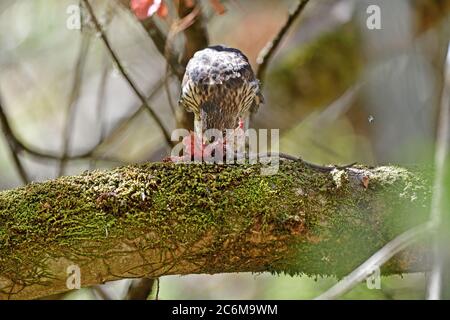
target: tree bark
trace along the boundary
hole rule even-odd
[[[427,172],[396,167],[365,168],[361,166],[327,172],[312,169],[300,162],[281,161],[277,175],[261,175],[261,165],[229,165],[150,163],[128,166],[106,171],[94,171],[29,185],[17,189],[0,192],[0,299],[23,299],[43,297],[70,290],[66,286],[68,266],[77,265],[81,272],[81,286],[88,286],[124,278],[151,278],[176,274],[243,272],[263,272],[316,275],[345,275],[395,236],[427,219],[431,189]],[[383,274],[402,273],[423,270],[426,248],[424,243],[400,253],[384,266]]]

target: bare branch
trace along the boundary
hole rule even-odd
[[[147,19],[139,21],[155,45],[156,48],[163,58],[164,57],[169,64],[172,72],[181,82],[184,72],[184,66],[181,65],[178,60],[178,54],[174,51],[170,51],[167,55],[166,48],[166,43],[167,41],[165,33],[161,30],[155,22],[152,16],[147,18]],[[118,3],[127,10],[130,10],[130,0],[120,0]],[[138,20],[134,14],[132,15]]]
[[[164,85],[165,90],[168,102],[173,116],[175,117],[176,115],[176,107],[173,101],[170,90],[170,68],[168,63],[166,66],[166,71]]]
[[[91,292],[100,300],[113,300],[112,296],[109,293],[102,285],[96,285],[91,288]]]
[[[450,187],[450,50],[447,49],[447,56],[444,80],[440,117],[439,130],[436,144],[435,165],[436,166],[435,173],[434,191],[431,210],[431,219],[440,226],[434,238],[433,253],[433,265],[428,282],[427,291],[427,298],[433,300],[450,298],[450,256],[448,252],[448,246],[450,238],[450,205],[449,201]],[[450,42],[446,48],[450,48]]]
[[[150,115],[155,121],[160,128],[164,138],[168,146],[171,146],[172,142],[171,143],[170,135],[164,126],[160,118],[153,110],[149,105],[146,98],[140,91],[131,79],[127,72],[122,65],[118,57],[110,44],[108,39],[102,27],[98,21],[96,17],[92,7],[88,0],[83,0],[83,4],[84,3],[91,17],[96,29],[100,34],[101,38],[105,45],[119,71],[132,89],[141,102],[146,108]]]
[[[140,115],[141,113],[146,111],[146,107],[142,104],[141,106],[122,119],[115,123],[113,127],[107,135],[103,134],[95,145],[85,152],[67,157],[70,160],[99,160],[119,163],[123,163],[120,160],[105,156],[97,150],[104,144],[112,140],[131,123],[131,121]],[[61,156],[48,152],[49,151],[38,150],[32,147],[24,145],[21,141],[15,140],[20,146],[20,148],[34,156],[40,158],[54,160],[62,160]],[[154,97],[163,86],[165,80],[161,79],[153,88],[147,99],[150,100]]]
[[[32,156],[40,159],[49,160],[61,161],[63,158],[58,154],[47,150],[43,150],[38,148],[34,146],[29,145],[19,139],[12,129],[8,124],[10,132],[9,136],[11,141],[15,144],[17,152],[21,152],[24,151]],[[119,164],[123,161],[109,157],[105,157],[93,154],[96,148],[92,148],[94,149],[72,156],[67,157],[70,160],[98,160],[117,163]],[[6,113],[1,115],[7,121]]]
[[[181,82],[184,72],[184,66],[178,62],[178,58],[174,51],[167,52],[166,47],[167,40],[164,34],[153,21],[153,18],[149,18],[141,22],[144,28],[147,32],[150,37],[153,41],[158,51],[166,60],[170,67],[172,71],[177,77]]]
[[[175,33],[183,31],[185,38],[185,46],[183,55],[179,61],[178,56],[175,51],[171,46],[171,41],[170,37],[174,35],[173,28],[167,37],[156,24],[152,18],[145,19],[141,23],[153,41],[158,51],[165,59],[173,74],[176,75],[178,80],[181,81],[184,74],[185,66],[195,52],[208,46],[209,42],[208,32],[205,26],[204,17],[202,13],[198,2],[192,1],[193,6],[189,6],[183,1],[179,1],[177,10],[180,21],[188,21],[189,23],[177,29]],[[177,127],[183,128],[192,129],[194,121],[192,113],[189,113],[182,109],[178,109],[176,115]],[[174,104],[170,96],[169,103],[173,111],[174,109]],[[123,5],[127,6],[127,2],[121,1]]]
[[[130,113],[113,125],[113,127],[107,135],[103,135],[102,137],[95,146],[91,148],[92,149],[84,154],[99,156],[102,153],[98,151],[100,147],[110,141],[114,140],[120,132],[121,132],[135,119],[144,112],[146,111],[146,107],[142,104],[140,107]],[[159,80],[150,93],[147,100],[151,100],[163,87],[166,80],[165,78]]]
[[[101,143],[105,139],[106,135],[106,127],[104,123],[103,118],[105,110],[105,100],[106,90],[110,72],[110,66],[108,61],[105,61],[104,64],[101,76],[98,90],[97,94],[96,109],[96,114],[98,126],[98,140],[96,145],[93,150],[95,150]],[[91,160],[89,168],[92,169],[96,168],[97,160]]]
[[[1,96],[0,97],[0,123],[3,132],[12,157],[21,181],[25,184],[29,182],[29,179],[26,171],[19,157],[19,154],[21,150],[20,146],[16,142],[15,137],[12,130],[2,105]]]
[[[429,222],[416,227],[405,232],[394,239],[373,255],[361,265],[342,280],[340,281],[324,293],[315,299],[318,300],[328,300],[335,299],[345,294],[373,273],[375,269],[380,267],[389,260],[396,254],[400,252],[416,241],[420,239],[420,237],[433,230],[434,226],[431,222]]]
[[[155,282],[159,282],[159,280],[158,279],[150,278],[143,278],[141,279],[135,279],[131,280],[129,288],[127,294],[125,298],[127,300],[147,300],[148,298],[152,293]]]
[[[317,117],[313,121],[312,125],[318,128],[322,128],[333,123],[340,117],[346,113],[351,107],[353,103],[356,99],[359,93],[363,83],[356,83],[347,89],[344,93],[323,109]]]
[[[105,126],[102,120],[104,115],[105,109],[105,98],[106,90],[110,72],[110,68],[109,63],[104,66],[101,77],[97,96],[96,113],[99,125],[99,144],[102,142],[106,135]]]
[[[185,46],[183,56],[181,60],[181,64],[185,67],[190,59],[191,59],[195,52],[208,46],[209,40],[208,32],[205,25],[204,21],[204,17],[201,10],[200,5],[198,1],[194,1],[194,6],[190,7],[186,6],[185,1],[180,1],[178,10],[178,14],[181,20],[184,20],[189,23],[187,26],[182,28],[185,36]],[[188,21],[192,19],[192,22]]]
[[[209,45],[209,38],[207,29],[205,25],[204,16],[198,1],[193,1],[194,6],[188,7],[184,1],[180,1],[178,9],[178,14],[180,18],[180,28],[175,32],[183,31],[185,38],[185,46],[183,55],[181,59],[181,64],[183,67],[183,72],[189,60],[193,56],[196,51],[203,49]],[[193,130],[194,122],[194,118],[193,113],[189,113],[184,109],[178,109],[176,120],[177,120],[177,127]],[[170,43],[170,39],[168,39],[167,43]]]
[[[300,16],[309,0],[299,0],[295,8],[289,15],[287,20],[277,34],[260,52],[257,59],[257,62],[259,66],[257,73],[257,78],[263,82],[265,75],[267,67],[274,54],[295,20]]]
[[[75,66],[73,83],[70,91],[70,95],[68,101],[68,105],[66,111],[66,121],[63,134],[63,144],[62,159],[60,162],[58,170],[58,176],[61,176],[64,172],[68,159],[68,154],[70,147],[71,137],[71,133],[73,129],[75,118],[75,112],[81,88],[83,74],[86,63],[86,60],[90,45],[91,40],[90,35],[82,34],[82,38],[80,48],[76,62]]]
[[[39,159],[45,160],[49,160],[60,161],[64,158],[58,153],[47,150],[42,149],[33,145],[29,144],[25,141],[22,141],[19,136],[14,130],[14,129],[10,124],[7,114],[2,109],[2,116],[4,125],[4,129],[7,134],[9,140],[15,147],[17,153],[25,152],[30,155]],[[95,147],[94,149],[72,156],[68,156],[67,159],[72,160],[99,160],[121,164],[122,163],[120,160],[109,157],[102,157],[98,155],[94,155]]]

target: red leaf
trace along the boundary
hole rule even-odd
[[[134,13],[138,19],[143,20],[151,16],[156,13],[159,17],[166,17],[168,13],[168,9],[165,3],[161,0],[131,0],[130,5],[131,9]]]
[[[213,8],[216,12],[217,13],[221,15],[222,14],[226,11],[224,6],[223,5],[220,1],[221,0],[210,0],[210,3]]]
[[[148,16],[148,10],[153,3],[153,0],[131,0],[130,5],[131,9],[134,13],[138,19],[145,20]]]

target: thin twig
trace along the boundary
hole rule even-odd
[[[340,96],[331,103],[324,108],[316,118],[312,121],[312,125],[317,128],[322,128],[337,121],[337,119],[346,113],[350,108],[358,96],[362,87],[364,83],[362,82],[358,82],[350,87]]]
[[[188,62],[197,51],[203,49],[209,45],[209,37],[205,22],[205,18],[201,9],[201,5],[200,1],[192,1],[193,7],[188,6],[186,1],[179,1],[178,16],[180,19],[178,24],[178,29],[175,33],[182,31],[185,37],[184,51],[181,60],[181,65],[185,68]],[[194,118],[193,113],[189,113],[183,108],[179,108],[177,116],[177,127],[192,130],[194,129]],[[170,43],[174,32],[172,27],[168,35],[166,43]]]
[[[97,118],[99,125],[99,134],[98,145],[104,140],[106,136],[106,132],[104,122],[102,121],[105,110],[105,100],[106,90],[110,72],[109,64],[105,65],[101,76],[98,93],[97,97],[96,112]]]
[[[166,44],[167,40],[164,34],[154,22],[153,18],[149,18],[141,22],[144,28],[155,45],[158,51],[166,60],[170,67],[172,71],[177,77],[180,82],[183,78],[184,72],[184,66],[180,63],[178,61],[177,55],[171,50],[168,54],[166,51]]]
[[[288,19],[276,35],[260,52],[257,59],[257,64],[259,65],[257,73],[257,78],[262,81],[263,81],[267,67],[274,54],[295,20],[300,16],[309,0],[299,0],[297,4],[293,11],[289,14]]]
[[[29,182],[29,178],[23,165],[19,157],[20,149],[15,140],[15,137],[12,130],[2,105],[1,96],[0,97],[0,124],[3,132],[12,157],[18,173],[22,183],[26,184]]]
[[[172,142],[171,143],[170,135],[163,125],[162,121],[149,105],[146,98],[140,91],[131,79],[127,72],[124,68],[119,59],[117,55],[110,44],[108,39],[102,27],[98,21],[96,17],[92,7],[88,0],[83,0],[95,26],[96,30],[99,34],[119,71],[132,89],[141,102],[146,108],[149,113],[156,123],[160,128],[164,138],[168,146],[170,146]]]
[[[310,133],[316,132],[321,129],[334,122],[341,116],[348,111],[352,104],[354,102],[361,87],[362,83],[356,83],[345,91],[344,93],[321,111],[319,115],[313,116],[313,120],[305,119],[299,123],[303,123],[307,126],[311,127]],[[342,158],[342,155],[338,152],[325,144],[321,142],[316,140],[314,133],[308,139],[314,146],[328,154],[332,155],[335,158]]]
[[[431,206],[431,220],[438,224],[438,232],[435,234],[434,239],[432,254],[433,263],[427,285],[427,300],[450,299],[450,286],[448,277],[450,273],[450,256],[448,252],[448,244],[450,237],[449,229],[450,225],[450,205],[448,201],[448,196],[450,193],[450,64],[450,50],[448,50],[445,68],[444,82],[441,105],[439,130],[436,144],[435,165],[436,169],[435,172],[434,191]],[[448,43],[446,48],[450,48]]]
[[[160,288],[160,278],[156,278],[156,289],[155,300],[159,300]]]
[[[184,73],[184,67],[178,60],[178,55],[175,50],[171,51],[167,56],[165,49],[166,43],[167,41],[165,33],[161,29],[155,22],[153,17],[149,17],[146,19],[139,21],[153,42],[157,50],[161,55],[169,64],[172,72],[177,78],[180,82],[182,80]],[[122,0],[118,2],[127,10],[130,10],[129,0]],[[133,13],[134,18],[138,21],[137,17]]]
[[[61,161],[62,157],[55,153],[46,150],[42,150],[34,146],[29,145],[19,139],[10,124],[8,118],[6,114],[0,104],[0,120],[3,129],[7,137],[9,142],[13,145],[17,153],[25,152],[34,157],[46,160],[52,160]],[[95,148],[86,152],[73,156],[67,158],[73,160],[95,159],[98,160],[114,162],[121,162],[116,159],[105,157],[98,156],[94,154]]]
[[[170,90],[170,68],[168,62],[166,65],[166,74],[164,84],[164,86],[167,97],[168,102],[173,116],[174,118],[176,115],[176,108],[173,102]]]
[[[18,136],[14,131],[10,124],[7,116],[3,109],[2,109],[0,105],[0,120],[2,124],[2,127],[7,137],[9,142],[13,145],[17,153],[25,152],[34,157],[46,160],[50,160],[61,161],[63,158],[58,154],[47,150],[43,150],[35,146],[30,145],[20,140]],[[113,162],[121,162],[119,160],[107,157],[103,157],[95,154],[97,146],[90,150],[73,156],[68,157],[69,160],[87,160],[91,159],[98,160]]]
[[[331,171],[335,169],[342,170],[348,169],[349,168],[357,164],[356,162],[351,163],[346,165],[338,166],[339,165],[324,166],[312,163],[304,160],[300,157],[293,156],[285,153],[269,153],[271,157],[276,156],[277,156],[281,158],[294,161],[298,161],[314,169],[322,171]]]
[[[102,137],[95,146],[88,152],[92,155],[96,155],[102,154],[98,150],[101,146],[115,139],[116,136],[121,132],[135,119],[144,112],[146,111],[146,107],[142,104],[140,107],[133,111],[131,113],[124,117],[116,123],[115,123],[113,127],[108,134]],[[146,100],[151,100],[163,87],[166,79],[160,79],[154,87]]]
[[[316,300],[330,300],[335,299],[345,294],[373,273],[376,268],[379,268],[396,254],[400,252],[416,241],[422,236],[431,231],[434,230],[435,226],[432,222],[428,222],[413,228],[403,233],[388,243],[347,276],[325,292],[316,298]]]
[[[63,144],[62,159],[60,162],[58,170],[58,176],[63,175],[68,160],[67,158],[70,147],[71,141],[71,133],[73,129],[75,121],[75,112],[77,104],[81,89],[82,79],[86,63],[86,59],[88,54],[89,49],[91,40],[90,36],[82,33],[82,39],[78,55],[75,66],[74,77],[68,101],[68,106],[66,112],[66,121],[64,129],[63,138]]]
[[[204,18],[199,0],[193,1],[194,6],[187,6],[185,1],[179,1],[178,13],[180,25],[179,31],[183,31],[186,40],[185,41],[184,53],[181,59],[181,64],[185,67],[194,54],[195,52],[208,46],[209,42],[209,35],[204,22]]]
[[[140,279],[132,279],[129,286],[128,291],[124,299],[127,300],[147,300],[152,293],[153,289],[156,279],[154,278],[142,278]]]
[[[76,155],[68,156],[67,159],[72,160],[96,160],[115,162],[122,162],[118,160],[110,157],[103,156],[98,150],[102,145],[109,141],[113,140],[116,135],[121,131],[139,115],[147,109],[142,104],[138,109],[117,122],[107,136],[103,136],[91,149]],[[60,155],[43,150],[38,149],[34,146],[30,146],[18,139],[16,135],[12,132],[11,138],[17,146],[19,151],[24,151],[35,157],[47,160],[55,160],[60,161],[63,159]],[[155,86],[149,96],[148,100],[155,96],[162,87],[164,83],[164,79],[161,79]]]
[[[100,145],[103,140],[105,139],[106,135],[105,125],[103,119],[105,111],[105,102],[106,90],[109,77],[110,69],[109,62],[105,62],[103,68],[97,95],[96,108],[96,115],[98,126],[99,126],[98,131],[98,139],[96,147]],[[90,160],[90,169],[94,169],[96,166],[97,160]]]
[[[172,45],[174,39],[177,34],[184,31],[186,38],[185,50],[182,64],[185,66],[190,58],[194,54],[193,50],[197,50],[209,43],[205,32],[203,28],[198,28],[198,18],[201,14],[200,8],[198,5],[193,8],[186,8],[183,2],[178,4],[181,6],[178,9],[181,18],[172,23],[166,40],[164,51],[164,55],[166,59],[166,75],[165,88],[169,104],[173,114],[176,115],[176,109],[171,97],[169,84],[170,60],[171,52],[173,52]],[[192,40],[197,38],[203,39],[199,43],[195,44],[197,42]],[[193,37],[199,30],[202,35]],[[188,31],[188,29],[194,29],[193,30]],[[185,110],[181,111],[185,113]]]
[[[91,287],[92,292],[98,299],[99,300],[113,300],[113,298],[107,291],[103,285],[97,285]]]
[[[335,169],[340,170],[344,170],[352,167],[358,163],[355,162],[345,165],[340,166],[336,165],[325,166],[312,163],[304,160],[300,157],[297,157],[289,154],[283,153],[271,152],[266,153],[252,153],[248,154],[248,160],[255,159],[267,158],[269,157],[274,158],[278,158],[298,162],[300,162],[313,169],[321,171],[328,172],[335,170]],[[247,159],[245,154],[241,154],[235,153],[233,160]],[[190,159],[180,159],[180,161],[188,160],[188,162],[193,160],[192,158]],[[171,158],[166,158],[169,159]]]
[[[12,136],[10,136],[11,140],[16,146],[18,153],[23,151],[34,157],[45,160],[50,160],[61,161],[62,157],[58,154],[47,150],[43,150],[34,146],[29,145],[23,142],[12,132]],[[103,157],[94,154],[95,149],[89,150],[80,154],[68,157],[69,160],[98,160],[110,162],[121,162],[120,160],[109,157]]]

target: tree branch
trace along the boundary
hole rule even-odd
[[[170,135],[164,126],[160,118],[153,110],[149,105],[144,95],[140,91],[134,83],[122,65],[118,57],[110,44],[108,39],[102,27],[98,21],[96,17],[92,7],[88,0],[83,0],[83,4],[84,3],[91,17],[97,31],[100,35],[106,47],[119,71],[132,89],[141,102],[146,108],[150,115],[155,121],[159,127],[168,146],[171,146],[172,142],[171,143]]]
[[[448,252],[448,246],[450,239],[450,202],[449,198],[450,190],[450,50],[448,50],[445,70],[440,117],[439,129],[436,147],[435,163],[436,167],[434,187],[434,191],[431,209],[431,220],[439,225],[434,241],[433,250],[433,265],[430,276],[428,280],[427,295],[427,299],[450,299],[450,255]]]
[[[82,84],[82,80],[87,58],[88,53],[90,46],[91,39],[89,35],[82,34],[82,39],[74,70],[74,76],[70,93],[68,101],[68,105],[66,110],[65,125],[63,135],[63,142],[62,159],[59,164],[58,171],[58,176],[63,175],[67,164],[69,153],[71,141],[71,134],[74,126],[75,120],[75,114],[77,103],[80,93]]]
[[[13,161],[15,165],[20,178],[23,184],[29,183],[28,175],[19,157],[20,148],[16,142],[15,137],[12,130],[5,112],[2,105],[2,100],[0,95],[0,125],[4,134],[6,141],[7,145],[9,148]]]
[[[152,279],[145,278],[141,279],[133,279],[130,284],[128,291],[125,297],[126,300],[147,300],[152,293],[154,285],[159,280],[155,279]]]
[[[198,1],[193,1],[192,6],[187,6],[185,1],[179,1],[178,14],[180,21],[187,21],[189,26],[182,28],[185,38],[185,43],[183,55],[181,59],[181,64],[183,67],[183,74],[188,61],[192,58],[196,51],[203,49],[209,45],[209,37],[207,29],[205,25],[204,16]],[[176,116],[177,126],[179,128],[185,128],[189,130],[194,130],[194,118],[193,113],[188,112],[183,108],[179,108]]]
[[[420,240],[420,237],[435,229],[435,225],[430,222],[424,224],[411,229],[398,236],[383,247],[360,266],[339,282],[324,293],[315,299],[318,300],[328,300],[335,299],[343,295],[349,291],[372,274],[375,268],[379,268],[396,254],[400,252],[416,241]]]
[[[167,52],[166,48],[166,44],[167,40],[165,35],[158,27],[154,22],[152,18],[148,18],[141,22],[144,28],[154,43],[158,51],[166,60],[172,71],[177,77],[181,81],[184,74],[184,70],[185,66],[178,62],[177,55],[173,51]]]
[[[0,103],[0,119],[4,133],[8,140],[9,145],[13,147],[16,151],[15,153],[17,154],[24,151],[30,155],[41,159],[62,161],[63,157],[55,153],[46,150],[42,150],[26,143],[20,140],[17,135],[14,131],[12,127],[4,110]],[[94,154],[98,146],[96,146],[88,151],[72,156],[68,156],[67,159],[74,160],[87,160],[91,159],[96,160],[100,160],[113,162],[120,163],[117,159],[114,159],[107,157],[98,156]],[[112,131],[115,133],[115,130]]]
[[[209,42],[209,37],[208,32],[205,25],[204,17],[199,4],[198,1],[193,1],[193,6],[188,7],[184,1],[180,1],[178,9],[178,14],[181,20],[186,17],[195,12],[196,9],[200,11],[195,15],[192,23],[188,27],[183,30],[185,37],[185,46],[183,55],[181,60],[181,64],[185,67],[190,59],[192,58],[196,51],[203,49],[208,46]]]
[[[287,20],[272,41],[266,44],[266,45],[261,51],[257,59],[257,62],[259,66],[257,72],[257,79],[263,81],[267,67],[271,59],[278,48],[281,42],[284,38],[292,25],[296,19],[300,16],[303,11],[309,0],[299,0],[295,8],[289,15]]]
[[[261,175],[261,165],[227,165],[152,163],[123,167],[108,171],[92,171],[79,176],[69,176],[0,193],[0,298],[20,299],[47,296],[66,291],[67,266],[74,265],[80,266],[82,287],[124,278],[153,278],[171,274],[242,272],[265,272],[296,274],[343,276],[359,265],[391,239],[428,219],[423,213],[429,205],[430,186],[426,173],[395,167],[364,168],[356,167],[326,172],[315,170],[300,162],[282,161],[277,175]],[[395,256],[382,268],[385,274],[424,270],[425,248],[417,246]]]

